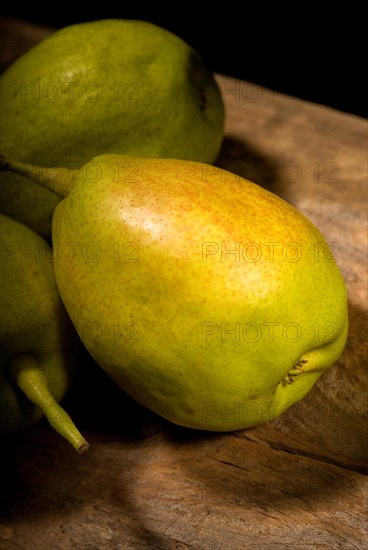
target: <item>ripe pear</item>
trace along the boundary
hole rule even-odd
[[[258,185],[227,171],[202,163],[187,160],[130,158],[111,154],[97,157],[71,176],[66,170],[47,171],[1,160],[3,169],[20,171],[65,197],[54,211],[52,237],[56,256],[55,269],[57,283],[66,308],[90,354],[122,389],[144,405],[174,423],[196,429],[220,431],[238,430],[270,421],[306,395],[326,369],[334,364],[344,349],[348,329],[347,296],[345,283],[329,246],[315,225],[289,203]]]
[[[45,415],[51,424],[80,454],[88,448],[88,444],[73,423],[69,416],[58,403],[65,395],[71,383],[77,356],[77,336],[61,300],[55,280],[52,250],[43,238],[24,225],[0,214],[0,269],[1,277],[0,310],[1,347],[0,360],[0,434],[14,433],[33,424]]]
[[[0,77],[1,105],[0,146],[2,153],[17,160],[48,166],[81,166],[95,156],[104,153],[121,153],[145,157],[169,157],[214,163],[223,140],[224,107],[220,89],[212,74],[199,54],[178,36],[152,23],[137,20],[105,19],[66,26],[50,35],[14,62]],[[46,237],[50,237],[52,213],[59,200],[51,193],[34,185],[22,176],[3,175],[0,187],[1,211],[27,225]]]

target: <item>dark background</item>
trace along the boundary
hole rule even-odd
[[[287,7],[248,4],[220,3],[203,8],[198,2],[194,8],[187,4],[175,3],[173,13],[158,9],[156,2],[151,10],[143,6],[135,8],[117,4],[111,9],[105,1],[95,7],[87,3],[83,14],[79,14],[75,6],[67,7],[66,3],[56,4],[45,4],[45,9],[37,9],[37,5],[33,2],[21,9],[10,6],[1,14],[58,28],[75,23],[113,17],[129,19],[141,19],[153,22],[177,34],[193,46],[202,56],[213,71],[235,77],[291,95],[333,107],[343,111],[367,117],[366,53],[366,31],[364,27],[365,15],[355,6],[334,7],[322,12],[322,4],[318,9],[304,3]]]

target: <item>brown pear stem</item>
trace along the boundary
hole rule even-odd
[[[69,416],[65,411],[56,401],[50,392],[47,379],[44,373],[37,363],[35,356],[28,354],[22,354],[13,357],[9,363],[8,368],[8,374],[10,377],[25,394],[32,403],[40,407],[52,427],[70,443],[80,455],[89,448],[89,444],[80,433]]]
[[[73,186],[75,174],[80,170],[77,168],[49,167],[33,165],[19,161],[8,159],[2,155],[0,155],[0,172],[11,172],[19,174],[26,177],[41,186],[63,198],[69,193]]]

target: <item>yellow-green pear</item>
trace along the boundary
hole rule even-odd
[[[345,283],[329,246],[319,231],[304,215],[283,199],[251,182],[207,164],[187,160],[130,158],[116,155],[101,155],[70,176],[65,169],[50,172],[2,160],[3,169],[21,171],[65,197],[55,209],[52,234],[57,284],[67,310],[89,352],[116,383],[135,399],[172,422],[191,428],[220,431],[236,430],[267,422],[279,415],[310,391],[324,371],[335,363],[343,351],[348,331],[347,296]]]
[[[220,88],[200,55],[178,36],[161,27],[145,21],[116,19],[105,19],[71,25],[58,30],[17,59],[0,77],[1,102],[0,149],[6,156],[22,161],[49,166],[79,167],[100,153],[122,153],[145,157],[164,157],[181,158],[213,163],[217,156],[223,139],[224,109]],[[3,174],[0,183],[0,211],[31,227],[44,236],[50,236],[52,213],[58,201],[56,197],[19,176]]]
[[[63,398],[70,386],[76,365],[79,340],[61,300],[55,280],[52,250],[43,238],[24,225],[0,214],[0,331],[0,435],[13,433],[32,425],[45,415],[55,430],[68,440],[80,455],[88,448],[88,444],[75,426],[70,417],[58,403]]]

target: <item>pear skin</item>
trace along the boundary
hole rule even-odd
[[[306,395],[326,369],[335,363],[344,349],[348,328],[346,285],[329,247],[319,231],[304,215],[278,196],[232,173],[198,162],[167,159],[144,159],[105,155],[94,159],[81,170],[68,194],[55,209],[52,238],[56,256],[55,267],[57,283],[66,308],[84,343],[94,358],[119,386],[141,403],[172,422],[191,428],[219,431],[237,430],[270,421]],[[94,172],[95,180],[85,179]],[[118,169],[112,178],[112,165]]]
[[[224,107],[220,89],[210,71],[199,54],[179,37],[152,23],[136,20],[107,19],[68,26],[56,31],[16,60],[0,77],[0,86],[2,95],[0,135],[0,147],[3,154],[17,160],[48,166],[79,167],[100,153],[121,153],[145,157],[164,157],[181,158],[213,163],[217,156],[223,139]],[[0,184],[1,212],[27,225],[45,237],[50,237],[52,214],[60,199],[19,175],[2,174]]]
[[[16,432],[32,425],[45,415],[54,429],[69,441],[79,454],[88,449],[88,444],[73,423],[70,417],[59,404],[71,385],[77,362],[80,342],[62,302],[55,280],[52,250],[43,238],[24,225],[0,214],[0,272],[1,276],[0,297],[0,340],[1,344],[0,365],[0,434],[7,434]]]

